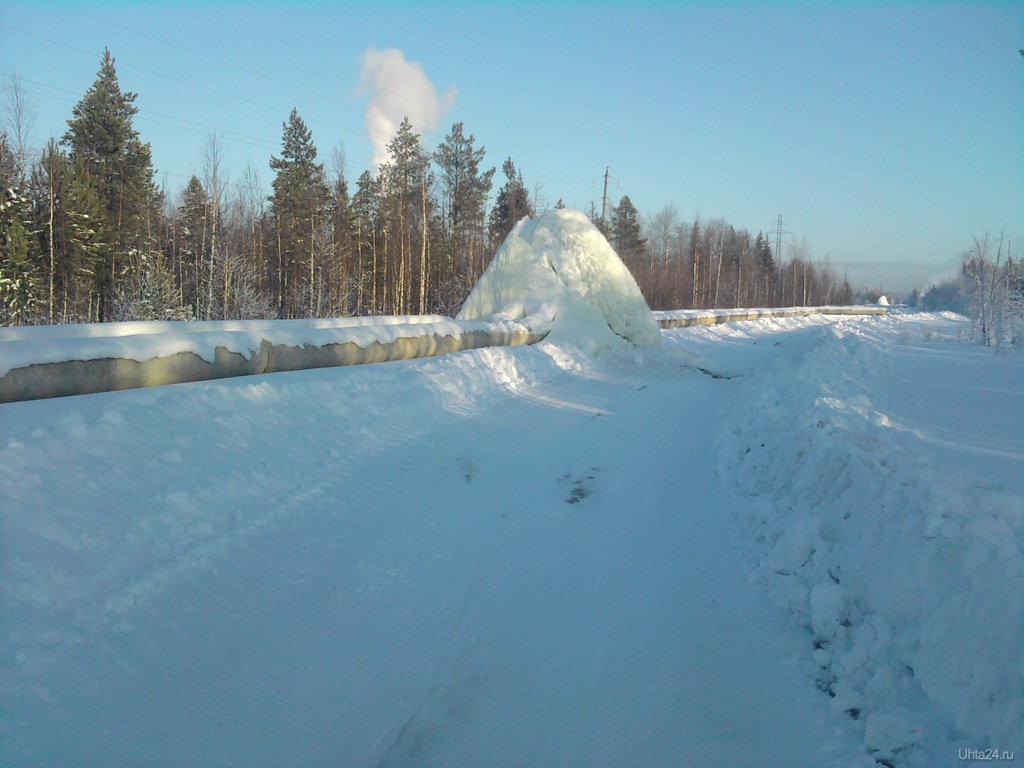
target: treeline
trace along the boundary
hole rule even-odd
[[[687,222],[680,219],[674,206],[668,205],[644,223],[627,195],[613,210],[606,235],[637,281],[652,309],[837,305],[854,303],[854,292],[848,281],[829,267],[810,260],[806,243],[795,246],[790,259],[783,264],[778,263],[769,239],[761,232],[754,236],[746,229],[737,229],[723,219]]]
[[[970,318],[972,341],[1001,351],[1008,348],[1024,350],[1024,259],[1014,260],[1009,252],[1009,243],[1003,235],[994,239],[987,233],[982,237],[973,237],[973,245],[961,255],[962,264],[958,274],[927,288],[924,292],[913,291],[907,300],[907,305],[927,311],[953,311]]]
[[[150,150],[133,126],[136,94],[121,91],[112,57],[106,50],[95,82],[73,109],[67,132],[29,160],[22,100],[16,82],[0,144],[0,325],[144,319],[212,319],[285,318],[385,314],[455,314],[516,221],[535,214],[535,205],[512,159],[503,162],[501,184],[491,204],[496,169],[484,170],[485,152],[458,122],[433,153],[428,153],[407,119],[401,123],[389,147],[389,160],[373,174],[366,170],[351,186],[340,149],[324,164],[308,127],[294,109],[283,126],[281,154],[270,158],[271,192],[267,197],[257,171],[248,167],[237,181],[229,181],[223,166],[225,147],[218,135],[211,136],[201,154],[201,169],[176,196],[157,185]],[[605,223],[591,205],[590,215],[622,257],[654,309],[851,303],[854,291],[826,265],[814,264],[799,247],[788,262],[780,265],[768,240],[720,220],[685,222],[668,206],[645,222],[626,195]]]

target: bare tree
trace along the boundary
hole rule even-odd
[[[37,109],[33,98],[25,91],[16,70],[12,70],[3,86],[4,98],[1,123],[11,142],[16,164],[17,179],[21,184],[26,180],[27,174],[30,139],[37,117]]]
[[[206,280],[206,303],[202,315],[203,319],[211,319],[214,302],[214,289],[217,282],[216,267],[219,260],[218,239],[220,232],[226,182],[223,161],[226,154],[226,149],[223,139],[214,131],[208,137],[207,142],[201,153],[203,164],[203,181],[210,198],[210,244]],[[222,304],[227,305],[230,289],[230,275],[225,269],[222,286]]]
[[[264,289],[264,280],[265,264],[263,256],[263,230],[266,196],[257,170],[250,163],[243,171],[241,181],[238,187],[237,207],[245,240],[242,250],[253,267],[253,277],[259,289]]]
[[[982,237],[973,237],[974,244],[963,256],[962,276],[971,311],[972,331],[978,342],[1001,351],[1008,341],[1015,349],[1024,346],[1024,271],[1020,262],[1015,262],[1010,255],[1008,242],[1003,233],[994,240],[996,247],[993,257],[993,238],[987,233]]]
[[[635,276],[651,306],[670,308],[671,300],[667,294],[672,287],[672,279],[665,280],[672,259],[679,226],[678,210],[675,205],[667,204],[648,221],[643,219],[643,234],[647,241],[646,253],[648,257],[644,274]]]
[[[723,218],[708,223],[709,235],[705,238],[709,244],[711,259],[709,265],[709,281],[711,265],[715,267],[715,276],[713,280],[713,292],[710,305],[714,308],[719,308],[719,298],[722,279],[722,268],[726,234],[729,227]]]

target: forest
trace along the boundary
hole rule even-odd
[[[346,176],[343,150],[322,161],[311,131],[294,108],[283,123],[280,154],[270,157],[271,187],[268,196],[258,170],[249,165],[237,180],[226,177],[224,139],[213,132],[201,151],[201,171],[177,192],[157,184],[150,149],[133,125],[136,94],[120,90],[114,59],[106,50],[93,84],[73,108],[66,133],[33,152],[28,137],[29,108],[16,78],[10,78],[0,149],[0,325],[152,320],[292,318],[387,314],[455,314],[515,223],[538,207],[511,157],[502,161],[500,178],[485,164],[485,150],[458,122],[431,153],[406,118],[388,145],[389,157],[375,174],[365,170],[353,183]],[[625,195],[603,215],[592,202],[588,213],[630,269],[652,309],[849,304],[855,299],[851,285],[827,266],[811,261],[805,245],[793,245],[790,259],[782,261],[763,231],[754,235],[721,219],[685,221],[671,204],[645,218]]]

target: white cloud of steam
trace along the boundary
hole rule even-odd
[[[386,147],[393,138],[403,118],[408,117],[417,132],[436,129],[440,118],[455,102],[457,91],[454,87],[441,97],[426,75],[421,63],[407,61],[400,50],[393,48],[379,50],[371,48],[363,55],[360,73],[360,93],[370,94],[370,101],[367,107],[366,130],[373,145],[372,166],[376,168],[389,159]]]

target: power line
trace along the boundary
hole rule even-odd
[[[370,116],[380,117],[394,124],[395,120],[311,90],[269,76],[262,73],[173,42],[66,5],[55,0],[47,0],[54,6],[144,38],[281,86]],[[255,100],[134,64],[118,62],[119,66],[143,72],[223,97],[233,99],[275,112],[279,114],[286,110]],[[5,24],[0,23],[0,27],[20,34],[88,56],[93,57],[95,53]],[[562,177],[565,183],[573,183],[582,186],[587,183],[576,176],[521,160],[520,165]],[[311,122],[338,130],[363,136],[364,132],[316,118],[309,118]],[[422,134],[440,140],[439,132],[423,130]],[[180,118],[164,115],[166,119],[177,120],[194,125],[202,125]],[[254,137],[248,137],[256,141],[273,147],[273,143]],[[225,134],[230,133],[236,136],[246,136],[236,131],[223,130]],[[167,125],[151,118],[150,122]],[[365,165],[356,164],[358,168],[369,168]],[[183,126],[169,126],[188,130]]]
[[[309,95],[366,115],[386,120],[397,128],[400,122],[388,117],[291,83],[286,82],[262,73],[155,36],[117,23],[63,4],[54,0],[47,0],[53,5],[173,48],[284,87],[306,95]],[[436,138],[437,133],[424,131]]]
[[[195,175],[194,173],[184,174],[163,169],[154,169],[155,176],[173,177],[188,181]],[[227,187],[233,187],[248,190],[251,185],[240,182],[221,181],[220,184]],[[41,157],[48,148],[29,146],[26,150]],[[261,196],[266,197],[269,193],[269,187],[260,180],[259,191]]]
[[[356,106],[323,94],[267,75],[263,73],[150,34],[112,21],[108,19],[69,6],[55,0],[46,0],[52,5],[159,43],[221,65],[284,87],[361,113],[367,116],[380,118],[386,120],[397,128],[399,121],[364,108]],[[558,175],[584,186],[585,181],[569,174],[522,161],[518,164]],[[422,135],[431,137],[438,141],[444,140],[442,135],[436,131],[422,130]],[[341,127],[322,121],[316,121],[332,127]]]
[[[284,109],[231,93],[226,92],[174,76],[122,61],[118,62],[118,66],[139,71],[206,91],[221,96],[233,99],[273,111],[279,114],[289,111]],[[56,45],[72,51],[93,57],[93,52],[82,49],[4,24],[0,23],[0,28],[4,28],[50,44]],[[309,121],[362,136],[362,131],[358,131],[348,127],[313,118]]]
[[[231,130],[216,127],[143,108],[137,108],[139,117],[138,119],[194,132],[211,132],[227,136],[235,137],[235,141],[264,149],[277,149],[276,145],[270,141]],[[33,95],[74,104],[78,102],[79,98],[71,99],[46,93],[25,89],[25,92]],[[77,96],[77,92],[25,78],[18,78],[23,82]],[[184,125],[176,125],[145,117],[150,115],[187,124],[198,128],[190,128]],[[0,76],[10,77],[1,73]],[[199,131],[198,127],[205,130]]]
[[[361,113],[367,116],[386,120],[397,128],[400,121],[391,118],[297,85],[280,80],[257,71],[210,55],[205,53],[86,12],[64,4],[55,0],[46,0],[52,5],[159,43],[221,65],[307,95],[321,99]],[[520,161],[520,167],[526,166],[550,173],[557,174],[582,185],[586,182],[576,177],[551,169]],[[444,140],[440,133],[434,131],[423,130],[422,135],[431,137],[438,141]]]
[[[136,119],[142,121],[208,136],[212,134],[242,136],[247,138],[232,138],[234,142],[256,147],[265,150],[272,150],[277,147],[270,142],[243,134],[197,123],[172,116],[164,115],[140,108]],[[26,93],[73,104],[78,102],[72,99],[25,89]],[[199,127],[194,128],[173,123],[169,123],[149,117],[145,113],[157,115],[172,120],[189,123]],[[157,168],[159,174],[177,177],[187,180],[192,176],[173,172]],[[42,147],[26,147],[29,151],[41,156],[44,151]],[[73,92],[44,84],[34,83],[41,86],[71,93]],[[253,141],[245,140],[250,137]],[[36,82],[25,80],[24,82]],[[261,191],[266,192],[265,188]]]

